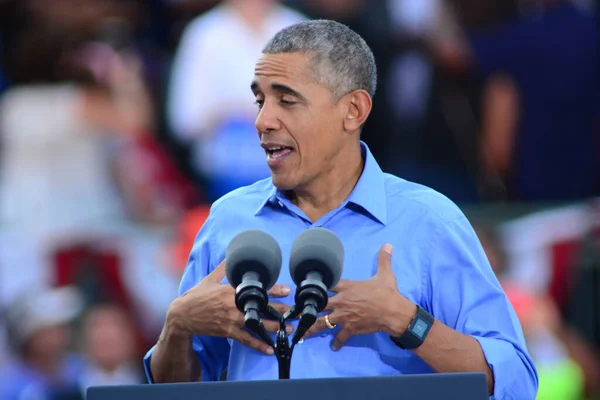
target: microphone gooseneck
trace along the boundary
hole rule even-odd
[[[290,273],[297,286],[295,297],[296,309],[294,314],[300,314],[300,321],[292,340],[293,346],[297,343],[311,326],[315,323],[318,315],[326,306],[328,301],[328,295],[327,291],[337,285],[341,276],[343,266],[344,252],[342,243],[334,233],[324,228],[313,228],[305,231],[297,237],[293,245],[290,260]]]
[[[244,314],[245,326],[251,331],[255,333],[268,344],[273,347],[274,343],[264,326],[260,318],[260,313],[265,314],[269,311],[267,290],[274,285],[279,275],[281,267],[281,250],[274,238],[264,232],[256,230],[249,230],[240,233],[231,240],[226,251],[226,274],[230,284],[235,288],[235,305]]]

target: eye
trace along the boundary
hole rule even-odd
[[[257,100],[253,103],[256,104],[259,109],[261,109],[263,105],[264,101],[264,100],[259,99],[255,99]]]
[[[287,107],[292,106],[297,103],[294,101],[283,99],[279,101],[282,105]]]

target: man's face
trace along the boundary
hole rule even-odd
[[[329,90],[316,82],[310,65],[311,55],[296,53],[285,53],[272,55],[263,55],[256,64],[252,89],[255,95],[259,110],[255,125],[258,131],[262,146],[265,150],[274,185],[282,190],[291,190],[308,186],[318,177],[331,171],[341,150],[350,136],[344,133],[343,122],[345,112],[341,103],[337,103]]]
[[[70,338],[70,328],[62,325],[46,327],[41,328],[28,339],[27,346],[27,350],[28,356],[38,358],[54,358],[62,356],[67,351]]]

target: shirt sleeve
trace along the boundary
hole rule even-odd
[[[213,270],[218,264],[219,260],[216,259],[216,253],[211,247],[211,239],[214,235],[214,227],[213,214],[212,211],[200,230],[197,236],[181,281],[178,293],[180,296],[199,282]],[[218,381],[223,371],[227,368],[230,346],[226,338],[218,337],[212,337],[194,336],[193,341],[193,348],[198,358],[201,368],[203,381]],[[144,369],[149,383],[154,383],[151,372],[150,367],[151,356],[155,346],[144,356]]]
[[[528,354],[521,326],[513,309],[493,272],[477,236],[466,218],[462,216],[437,226],[428,279],[423,282],[428,285],[427,308],[440,321],[458,331],[471,336],[479,342],[487,362],[494,376],[495,385],[492,400],[513,399],[535,399],[538,385],[538,376],[533,362]]]

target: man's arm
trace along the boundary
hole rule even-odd
[[[446,222],[436,222],[432,227],[434,242],[428,267],[423,270],[424,304],[422,304],[436,319],[425,342],[414,352],[435,370],[442,372],[485,372],[488,377],[488,386],[494,399],[516,398],[523,399],[535,399],[538,383],[537,374],[533,362],[527,353],[523,332],[515,313],[492,270],[480,243],[466,217],[462,216]]]
[[[177,382],[186,382],[202,380],[209,381],[216,381],[228,363],[229,345],[225,337],[202,337],[192,334],[190,328],[183,323],[190,318],[192,313],[183,300],[187,292],[197,285],[211,272],[216,264],[211,256],[211,246],[209,241],[214,231],[214,216],[212,210],[209,216],[200,230],[190,254],[187,266],[181,279],[178,296],[171,304],[167,313],[163,329],[156,344],[144,357],[144,367],[148,381],[152,383]]]
[[[488,391],[491,396],[494,392],[494,377],[492,372],[487,363],[480,345],[474,338],[456,331],[436,320],[431,328],[426,342],[414,351],[417,355],[431,367],[438,372],[459,372],[463,371],[482,372],[486,373],[488,384]]]
[[[459,372],[483,372],[486,374],[488,383],[488,391],[491,396],[494,392],[494,376],[486,361],[485,356],[479,343],[472,337],[461,333],[445,325],[436,319],[429,332],[428,336],[421,346],[413,352],[433,369],[438,372],[446,373]],[[402,335],[407,327],[405,323],[392,328],[391,335],[397,337]],[[391,317],[396,323],[407,319],[400,316]],[[413,316],[416,313],[417,309],[415,304]],[[403,307],[399,305],[396,309],[401,310]],[[404,302],[409,300],[403,298]]]
[[[199,381],[202,379],[201,370],[196,354],[193,348],[193,338],[177,325],[176,311],[172,310],[176,307],[176,300],[169,311],[165,324],[156,345],[153,350],[150,362],[150,374],[153,382],[158,383],[184,382]]]

